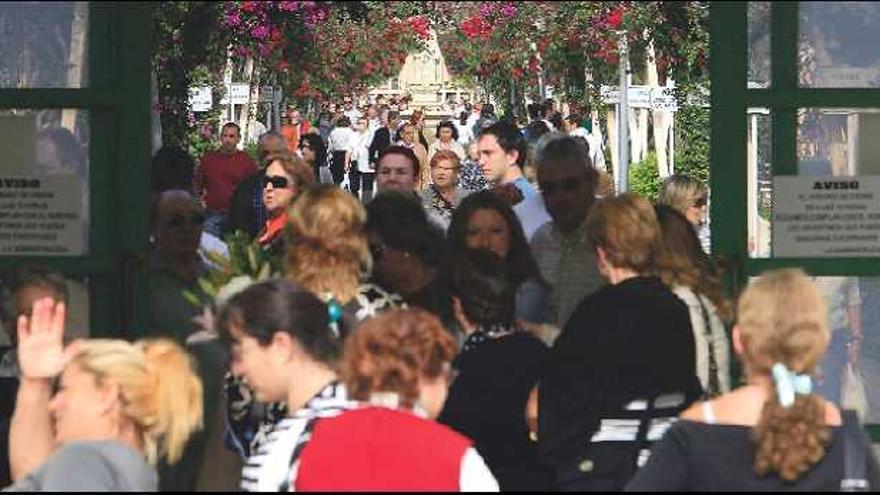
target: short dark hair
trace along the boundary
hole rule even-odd
[[[399,191],[382,191],[367,206],[367,218],[366,231],[376,233],[386,245],[395,249],[413,254],[427,265],[435,266],[439,264],[441,246],[443,242],[443,233],[430,222],[417,196]]]
[[[239,135],[241,135],[240,128],[240,126],[234,122],[229,121],[231,122],[227,122],[222,126],[221,131],[221,133],[223,129],[230,128],[230,127],[235,129]]]
[[[338,127],[347,127],[351,126],[351,120],[348,116],[344,115],[341,115],[337,120],[335,125]]]
[[[191,155],[178,146],[168,145],[161,148],[155,153],[152,159],[152,185],[151,189],[153,193],[173,189],[192,190],[195,162]]]
[[[234,325],[244,333],[254,338],[263,346],[270,345],[275,332],[284,332],[293,337],[310,357],[319,363],[332,364],[338,358],[340,351],[340,342],[331,329],[327,305],[310,292],[287,279],[271,279],[251,286],[231,298],[220,310],[218,324],[221,336],[228,345],[231,341],[231,326]]]
[[[452,139],[456,142],[459,138],[459,134],[457,129],[451,120],[445,120],[438,123],[437,126],[435,136],[438,140],[440,137],[440,130],[443,128],[447,128],[451,129],[452,133]]]
[[[527,157],[527,144],[522,134],[516,126],[504,121],[499,121],[483,129],[479,132],[478,139],[488,135],[494,136],[503,150],[508,153],[514,151],[518,151],[518,156],[516,164],[522,168]]]
[[[463,312],[472,323],[486,328],[498,324],[509,326],[515,322],[515,301],[518,284],[511,277],[508,263],[492,251],[481,249],[469,249],[459,255],[452,265],[450,273],[450,287],[452,292],[461,302]]]
[[[570,136],[558,131],[545,135],[537,144],[533,162],[537,170],[549,164],[563,164],[584,171],[586,179],[591,190],[595,191],[599,180],[598,171],[593,167],[589,154],[589,144],[581,137]]]
[[[582,121],[582,119],[580,115],[576,114],[570,114],[563,120],[565,120],[576,125],[580,125]]]
[[[395,154],[401,155],[409,159],[413,167],[414,177],[418,178],[420,173],[420,162],[418,158],[412,150],[403,146],[390,146],[380,153],[376,163],[380,164],[384,157],[388,155]]]
[[[60,296],[62,301],[66,302],[68,295],[66,279],[63,274],[57,271],[46,267],[38,266],[25,266],[13,272],[9,279],[8,283],[10,294],[14,295],[17,292],[27,287],[37,286],[47,288],[52,290]]]

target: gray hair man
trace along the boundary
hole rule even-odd
[[[588,147],[583,140],[558,132],[545,135],[538,143],[534,159],[539,187],[551,220],[538,229],[531,240],[531,249],[543,276],[554,289],[549,293],[547,323],[558,328],[562,327],[580,303],[604,284],[597,268],[595,255],[586,235],[585,220],[595,200],[598,174],[590,162]]]

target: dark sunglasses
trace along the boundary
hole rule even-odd
[[[289,187],[289,182],[287,178],[282,176],[269,176],[267,175],[263,177],[262,183],[264,188],[271,183],[275,189],[281,189]]]
[[[703,197],[699,198],[694,201],[694,206],[697,207],[702,207],[707,205],[707,197]]]
[[[306,144],[300,144],[299,147],[299,149],[312,149],[312,147],[310,145]]]
[[[545,181],[539,182],[542,194],[552,195],[560,192],[570,193],[575,191],[580,187],[580,183],[571,179],[566,181],[558,182],[551,182]]]
[[[170,218],[166,223],[166,227],[171,228],[180,228],[185,226],[200,227],[205,223],[206,218],[203,212],[191,215],[176,215]]]

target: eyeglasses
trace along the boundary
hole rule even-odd
[[[306,144],[300,144],[299,147],[299,149],[304,150],[311,150],[312,148],[310,145]]]
[[[698,207],[703,207],[707,205],[707,198],[708,197],[704,196],[700,198],[699,198],[694,201],[694,206],[700,208]]]
[[[264,188],[271,183],[275,189],[280,189],[289,188],[290,182],[286,177],[280,176],[271,176],[267,175],[263,177],[262,183]]]
[[[555,182],[543,181],[539,182],[542,194],[553,195],[559,192],[571,193],[576,191],[581,185],[578,181],[574,180],[563,180],[565,181]]]
[[[204,213],[197,213],[190,215],[185,215],[179,214],[171,217],[165,224],[167,228],[181,228],[185,226],[198,227],[202,226],[205,223],[206,217]]]

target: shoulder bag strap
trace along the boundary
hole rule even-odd
[[[648,434],[654,415],[656,397],[649,397],[647,400],[647,406],[642,415],[634,445],[634,449],[631,460],[631,473],[635,473],[639,469],[638,460],[642,450],[648,446]]]
[[[709,365],[708,384],[709,390],[703,393],[709,397],[714,397],[721,394],[721,389],[720,383],[718,375],[719,371],[713,343],[714,339],[711,328],[711,319],[700,294],[694,292],[701,309],[704,322],[704,333],[708,350]]]
[[[841,492],[855,492],[870,491],[871,487],[868,481],[867,465],[868,461],[867,455],[872,455],[866,448],[864,441],[864,434],[855,411],[845,409],[842,413],[843,425],[842,423],[844,452],[844,475],[840,487]]]

